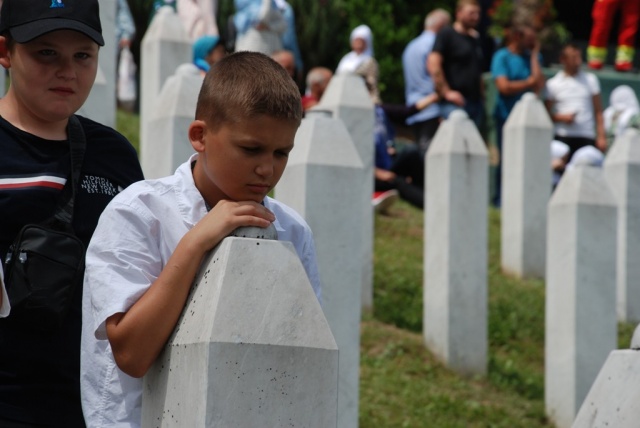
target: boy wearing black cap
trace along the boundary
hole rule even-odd
[[[7,93],[0,101],[0,208],[3,220],[0,229],[0,257],[4,260],[10,245],[25,224],[42,222],[53,215],[62,189],[70,176],[70,144],[67,129],[69,119],[85,102],[96,77],[99,47],[103,45],[98,0],[4,0],[0,14],[0,65],[9,70],[11,82]],[[0,427],[85,427],[80,402],[79,374],[82,287],[75,288],[72,304],[61,326],[50,334],[32,331],[11,313],[0,321]],[[143,178],[135,150],[124,137],[112,129],[85,118],[78,117],[87,141],[75,201],[75,212],[72,225],[75,233],[87,246],[103,209],[118,192],[130,184]]]

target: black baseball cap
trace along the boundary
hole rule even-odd
[[[0,35],[8,31],[13,39],[19,43],[26,43],[44,34],[58,30],[74,30],[82,33],[94,40],[98,45],[103,46],[104,42],[100,20],[98,0],[4,0],[0,12]]]

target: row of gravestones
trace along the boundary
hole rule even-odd
[[[372,211],[370,202],[373,161],[373,109],[361,80],[352,76],[335,76],[318,108],[303,120],[289,163],[275,196],[301,213],[316,233],[318,265],[323,284],[323,309],[319,308],[294,262],[273,264],[290,266],[268,281],[271,299],[242,301],[256,290],[232,286],[236,254],[244,254],[243,244],[257,250],[258,245],[223,241],[208,263],[218,263],[213,275],[206,262],[198,283],[214,281],[213,296],[193,299],[155,372],[147,378],[145,418],[162,419],[162,426],[207,426],[212,419],[224,426],[230,421],[270,421],[275,426],[358,426],[359,308],[372,306]],[[608,352],[615,348],[615,286],[615,272],[627,272],[624,283],[637,284],[632,256],[636,240],[633,186],[633,146],[618,141],[607,156],[606,170],[629,201],[616,203],[599,171],[583,167],[566,174],[549,204],[551,123],[534,96],[523,98],[505,126],[502,261],[504,270],[521,276],[547,276],[547,323],[546,344],[547,414],[561,426],[569,426]],[[441,127],[427,155],[425,230],[424,324],[426,345],[453,369],[462,373],[485,373],[487,357],[487,151],[478,133],[464,114],[454,114]],[[143,40],[141,71],[141,163],[148,179],[168,175],[192,153],[186,131],[195,114],[195,105],[202,78],[190,64],[190,42],[171,7],[159,10]],[[238,328],[235,313],[257,314]],[[297,330],[290,325],[292,314],[305,314]],[[208,302],[214,311],[200,310],[195,302]],[[628,302],[637,302],[629,290],[621,292]],[[283,306],[263,306],[273,300],[284,301]],[[264,284],[263,269],[256,281]],[[185,401],[197,404],[186,410]],[[263,253],[287,254],[274,250]]]
[[[632,404],[640,395],[638,391],[622,399],[611,393],[617,390],[633,392],[631,371],[640,366],[640,354],[635,351],[616,351],[617,333],[616,305],[618,320],[638,322],[640,315],[640,277],[636,262],[640,231],[640,132],[631,129],[615,142],[608,152],[603,168],[580,166],[566,172],[551,198],[550,147],[552,125],[542,103],[532,94],[527,94],[515,107],[504,128],[504,152],[501,237],[503,270],[519,276],[546,278],[545,357],[545,409],[550,419],[560,427],[581,426],[634,426],[640,416],[639,407]],[[424,335],[428,347],[453,369],[464,374],[485,374],[487,361],[487,289],[486,250],[487,152],[480,136],[464,113],[458,113],[442,124],[427,155],[424,282]],[[597,376],[606,359],[603,374]],[[583,402],[585,407],[576,418]]]

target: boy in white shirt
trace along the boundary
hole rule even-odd
[[[312,234],[304,220],[290,208],[268,197],[284,171],[302,115],[298,88],[281,66],[263,54],[252,52],[237,52],[216,63],[206,75],[197,103],[196,116],[189,129],[189,138],[196,153],[173,176],[140,182],[121,193],[104,211],[87,252],[83,302],[82,367],[81,389],[83,409],[87,425],[96,428],[106,426],[139,427],[141,418],[142,377],[155,361],[175,327],[185,304],[191,285],[205,255],[232,231],[241,226],[267,227],[273,222],[280,240],[292,241],[319,300],[320,290]]]

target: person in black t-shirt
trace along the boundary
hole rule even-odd
[[[444,28],[438,33],[431,53],[428,58],[428,69],[434,81],[436,90],[442,99],[441,106],[441,116],[446,119],[452,110],[463,108],[481,131],[484,121],[483,88],[482,79],[483,55],[479,32],[474,28],[478,25],[480,18],[480,7],[477,0],[459,0],[456,9],[456,19],[453,26]]]
[[[0,259],[4,260],[10,245],[25,224],[43,222],[54,214],[59,195],[70,175],[70,145],[67,133],[68,120],[86,100],[96,77],[99,47],[104,44],[99,16],[98,0],[4,0],[0,14],[0,65],[9,71],[11,82],[7,93],[0,101],[0,208],[3,220],[0,229]],[[0,428],[30,427],[58,427],[73,428],[85,426],[80,400],[80,343],[82,286],[75,289],[72,303],[61,327],[52,333],[38,333],[25,327],[11,313],[0,321]],[[86,147],[77,192],[72,226],[77,237],[87,246],[103,209],[120,190],[143,178],[135,150],[124,137],[112,129],[88,119],[78,117],[86,137]]]

